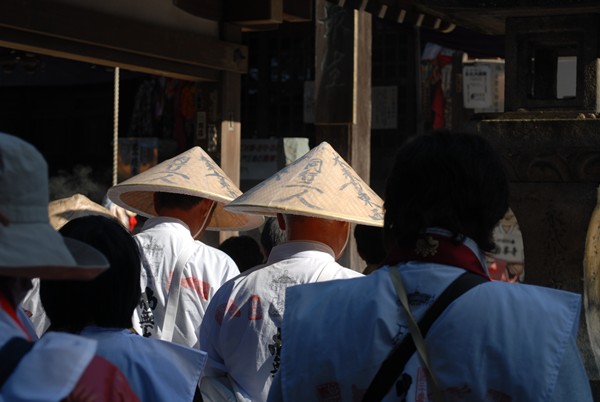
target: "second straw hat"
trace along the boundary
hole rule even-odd
[[[245,193],[226,206],[226,210],[269,215],[278,213],[310,216],[374,226],[383,226],[383,200],[365,183],[345,160],[327,142],[323,142],[302,157]]]
[[[149,217],[156,216],[153,200],[153,192],[164,192],[182,194],[210,199],[217,203],[212,217],[207,227],[208,230],[250,230],[263,223],[263,218],[245,214],[226,211],[223,206],[242,194],[235,184],[230,180],[224,172],[202,148],[196,146],[143,172],[112,187],[108,191],[108,196],[115,204],[144,216]]]
[[[50,223],[57,231],[70,221],[77,218],[92,215],[101,215],[113,219],[115,218],[108,209],[92,201],[83,194],[74,194],[73,196],[52,201],[48,205]]]

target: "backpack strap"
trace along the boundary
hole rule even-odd
[[[180,289],[181,287],[181,278],[184,267],[190,257],[197,248],[196,243],[189,243],[183,247],[179,255],[173,270],[169,292],[166,304],[165,313],[161,329],[161,339],[168,341],[172,341],[173,333],[174,333],[175,321],[178,309]]]
[[[16,368],[21,360],[29,351],[33,347],[33,343],[23,338],[17,337],[13,337],[0,348],[0,360],[2,363],[0,366],[0,390]]]
[[[402,341],[395,346],[387,357],[383,362],[364,395],[362,401],[365,402],[374,402],[381,401],[401,375],[407,362],[415,352],[416,348],[413,337],[407,334]],[[482,283],[489,282],[489,279],[477,274],[467,271],[450,284],[434,302],[419,322],[418,326],[424,338],[432,325],[449,304],[472,288]]]

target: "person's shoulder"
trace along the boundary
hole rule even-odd
[[[148,338],[135,334],[131,334],[130,341],[134,343],[139,349],[138,352],[142,350],[147,350],[151,355],[160,356],[158,355],[167,356],[174,356],[183,357],[186,359],[191,359],[202,362],[206,353],[206,352],[176,343],[154,338]]]
[[[524,326],[532,319],[536,319],[540,317],[554,321],[572,329],[576,327],[578,322],[582,300],[581,295],[572,292],[534,285],[509,283],[498,281],[493,281],[476,286],[458,299],[454,310],[463,310],[464,314],[475,320],[477,315],[486,322],[509,320],[522,322]]]
[[[356,278],[362,277],[366,276],[359,272],[346,267],[341,266],[341,265],[336,263],[338,266],[338,270],[335,276],[336,279],[351,278]]]
[[[340,297],[354,297],[353,295],[363,293],[364,289],[373,287],[374,278],[362,274],[347,268],[338,265],[339,269],[332,279],[323,281],[306,283],[290,287],[287,291],[288,297],[290,293],[303,297],[328,299],[332,294],[343,295]]]
[[[571,304],[579,304],[581,300],[581,295],[573,292],[543,286],[520,283],[512,283],[501,281],[493,281],[483,284],[475,288],[478,292],[474,293],[480,297],[496,298],[501,297],[505,299],[514,298],[529,303],[547,305],[548,302],[555,302]]]
[[[231,257],[224,252],[214,247],[197,240],[195,242],[197,249],[194,254],[197,260],[206,260],[212,263],[217,263],[220,265],[233,266],[237,267],[237,266]]]

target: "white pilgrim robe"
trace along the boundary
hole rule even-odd
[[[264,401],[267,397],[272,378],[278,367],[278,333],[284,314],[286,288],[294,285],[330,279],[352,278],[364,275],[343,267],[335,262],[333,250],[323,243],[302,241],[289,241],[273,248],[266,264],[251,269],[225,284],[216,294],[210,304],[200,330],[200,347],[208,352],[208,359],[205,375],[210,376],[219,376],[227,373],[233,381],[237,391],[253,402]]]
[[[188,226],[178,219],[166,217],[155,217],[148,220],[144,225],[141,232],[133,236],[142,251],[142,267],[141,290],[145,291],[154,317],[150,322],[138,307],[134,319],[134,327],[138,333],[162,340],[162,327],[168,298],[171,275],[178,257],[184,247],[191,247],[195,249],[184,268],[181,276],[179,301],[172,341],[186,346],[198,348],[199,327],[209,302],[216,291],[223,283],[239,274],[239,270],[233,260],[223,252],[193,239]]]

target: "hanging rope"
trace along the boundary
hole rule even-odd
[[[118,132],[119,110],[119,86],[120,76],[119,78],[120,71],[119,67],[115,67],[114,72],[114,98],[113,127],[113,177],[112,184],[113,186],[117,184],[118,160]]]

